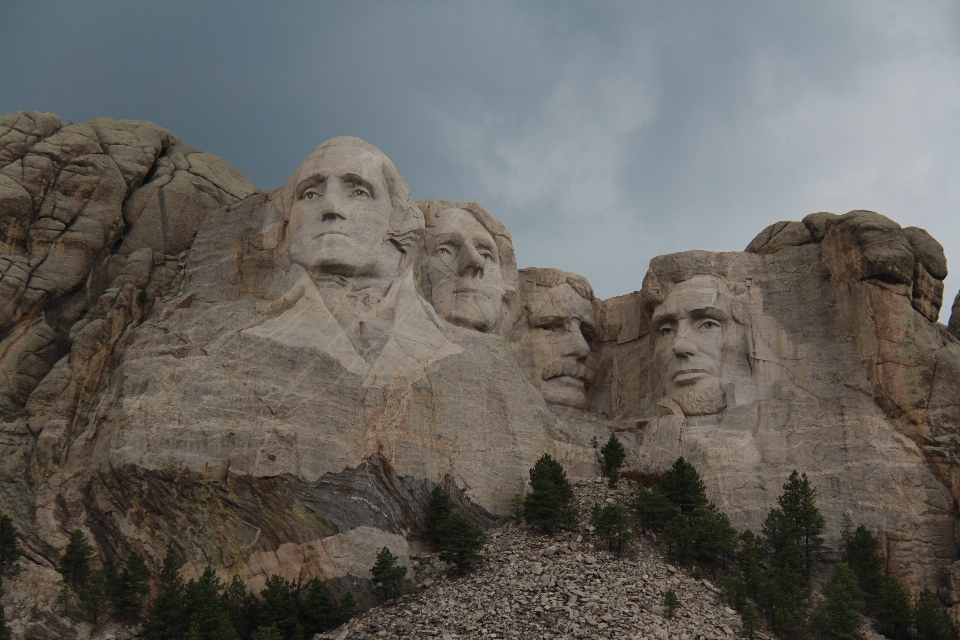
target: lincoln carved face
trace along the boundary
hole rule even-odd
[[[390,237],[391,222],[396,213],[386,182],[383,160],[375,150],[349,144],[335,144],[320,148],[302,164],[295,175],[292,205],[290,211],[287,232],[291,260],[313,274],[332,274],[350,277],[358,276],[385,277],[398,275],[404,251]]]
[[[716,414],[726,406],[720,378],[725,339],[733,323],[731,306],[732,296],[724,283],[712,276],[696,276],[675,286],[653,313],[652,324],[655,334],[655,354],[666,398],[677,403],[686,416]]]
[[[471,212],[455,207],[442,209],[437,213],[435,226],[430,228],[425,238],[425,277],[432,303],[440,315],[451,323],[484,332],[493,330],[500,318],[504,288],[499,252],[493,237]]]
[[[524,283],[523,290],[526,318],[521,324],[522,329],[514,334],[519,339],[516,349],[521,366],[527,379],[538,388],[549,405],[582,409],[587,407],[589,385],[592,377],[587,365],[590,348],[589,340],[593,337],[595,324],[592,300],[587,298],[571,284],[559,278],[548,286],[530,286],[529,282]],[[554,270],[537,270],[544,272],[564,273]],[[524,270],[523,277],[527,277],[530,270]]]

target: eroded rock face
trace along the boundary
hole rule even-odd
[[[150,123],[105,120],[63,127],[53,115],[17,113],[0,119],[0,368],[0,498],[25,535],[28,556],[53,564],[75,527],[89,532],[107,562],[135,547],[157,565],[172,541],[187,557],[187,576],[208,564],[257,586],[271,573],[305,581],[317,575],[342,588],[365,589],[376,552],[385,545],[403,559],[421,544],[422,517],[431,488],[441,483],[476,520],[492,526],[524,489],[530,468],[545,451],[559,459],[574,480],[600,472],[590,441],[617,432],[629,449],[629,468],[657,474],[683,454],[699,468],[712,498],[742,527],[758,528],[792,469],[804,470],[817,488],[833,545],[845,512],[874,529],[884,543],[889,568],[915,586],[935,586],[948,603],[960,604],[956,503],[960,498],[960,339],[937,322],[947,265],[941,246],[929,235],[871,212],[819,213],[768,227],[741,253],[684,252],[654,259],[639,291],[601,302],[583,277],[546,267],[518,270],[508,231],[476,203],[430,200],[415,204],[399,171],[379,150],[355,138],[336,138],[321,145],[280,189],[262,194],[222,161],[190,148]]]

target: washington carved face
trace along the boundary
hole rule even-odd
[[[313,273],[327,273],[351,277],[360,276],[384,277],[396,275],[401,256],[399,250],[387,238],[393,208],[384,180],[381,160],[366,150],[349,146],[331,146],[320,155],[309,158],[298,170],[288,229],[291,260]]]
[[[491,331],[500,318],[504,286],[497,246],[492,236],[472,213],[459,208],[447,208],[438,212],[436,226],[429,231],[425,239],[426,259],[426,274],[431,290],[431,300],[438,313],[451,323],[485,332]]]
[[[724,284],[713,276],[697,276],[676,285],[661,305],[654,310],[652,323],[655,334],[655,354],[666,397],[677,402],[686,415],[705,415],[718,412],[725,406],[720,383],[720,374],[725,336],[731,323],[731,298]]]
[[[528,320],[529,325],[521,340],[519,352],[521,365],[527,378],[540,390],[545,400],[549,404],[583,409],[587,404],[587,392],[591,376],[586,366],[586,359],[590,352],[588,340],[594,333],[594,316],[591,302],[582,297],[569,284],[562,284],[548,289],[530,309]]]

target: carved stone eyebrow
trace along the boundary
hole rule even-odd
[[[372,197],[376,197],[377,195],[374,185],[364,177],[358,174],[350,172],[351,173],[345,173],[340,176],[341,180],[355,186],[361,186],[367,189],[370,193]]]
[[[297,183],[295,191],[295,195],[296,199],[300,199],[305,191],[310,188],[322,183],[326,181],[327,175],[317,173],[306,177]]]
[[[664,324],[677,321],[676,315],[672,313],[664,311],[655,311],[650,323],[656,327]]]
[[[711,318],[720,321],[725,321],[729,319],[729,315],[721,308],[716,306],[708,306],[694,309],[689,312],[689,316],[696,318]]]

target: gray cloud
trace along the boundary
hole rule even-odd
[[[416,197],[480,201],[512,231],[521,265],[555,266],[585,274],[604,298],[638,288],[651,256],[685,249],[741,250],[766,224],[820,210],[874,209],[906,225],[924,226],[945,245],[949,259],[960,252],[960,193],[953,178],[960,173],[960,12],[954,3],[595,3],[572,5],[529,3],[288,3],[278,7],[229,3],[22,3],[6,3],[0,12],[0,111],[38,108],[81,122],[99,116],[148,119],[169,128],[186,142],[226,158],[264,189],[280,185],[318,142],[335,135],[358,135],[383,149],[400,167]],[[960,277],[948,277],[946,320]]]

